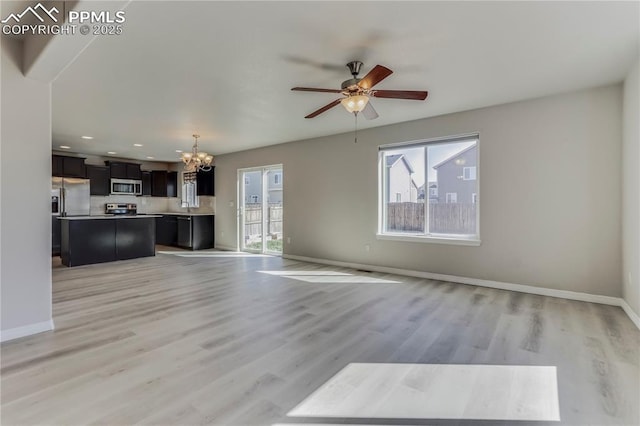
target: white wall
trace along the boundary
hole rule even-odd
[[[623,168],[623,278],[624,282],[623,291],[623,296],[628,305],[632,308],[636,315],[640,315],[640,173],[640,60],[638,60],[628,75],[624,83],[623,108],[624,113],[623,120],[623,149],[622,154]]]
[[[22,44],[2,36],[1,93],[0,194],[1,206],[0,231],[2,235],[0,248],[1,318],[2,341],[52,327],[51,294],[51,258],[50,254],[51,236],[50,196],[51,180],[51,93],[49,84],[24,78],[20,70]],[[26,166],[15,158],[28,158],[30,163]]]
[[[620,84],[360,131],[355,145],[351,133],[279,145],[216,157],[216,244],[220,247],[236,247],[237,168],[283,163],[284,172],[284,235],[292,240],[284,249],[287,254],[423,271],[619,297],[621,293],[621,149],[622,89]],[[381,144],[480,132],[481,247],[472,247],[377,240],[377,147]],[[364,250],[365,243],[371,246],[370,253]]]

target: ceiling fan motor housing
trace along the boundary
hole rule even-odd
[[[357,83],[362,79],[357,78],[357,74],[358,75],[363,64],[361,61],[352,61],[346,64],[349,69],[353,77],[352,79],[345,80],[341,85],[341,89],[346,90],[353,92],[358,91]]]

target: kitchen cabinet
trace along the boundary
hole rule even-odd
[[[167,173],[167,197],[177,197],[177,188],[178,182],[177,178],[178,174],[176,171],[170,171],[168,172]]]
[[[214,247],[214,215],[181,215],[177,217],[177,246],[193,250],[198,250],[212,248]]]
[[[152,183],[151,172],[149,171],[142,171],[141,173],[142,187],[142,195],[145,196],[151,196],[152,194]]]
[[[152,188],[152,196],[161,197],[167,197],[167,171],[159,171],[155,170],[151,172]]]
[[[144,257],[155,256],[156,216],[118,217],[110,218],[61,218],[61,256],[62,264],[66,266],[75,266]]]
[[[197,189],[197,196],[215,196],[215,181],[214,177],[215,167],[212,167],[210,171],[198,171],[196,175]]]
[[[94,195],[105,196],[109,195],[110,191],[110,168],[105,166],[86,165],[86,174],[90,181],[90,195]]]
[[[177,197],[177,172],[157,170],[151,172],[151,195],[158,197]]]
[[[85,158],[53,155],[52,158],[52,176],[65,177],[72,177],[85,178],[86,174],[85,165]]]
[[[135,163],[117,162],[108,161],[106,162],[110,169],[110,178],[130,179],[141,180],[141,174],[140,165]]]
[[[170,246],[176,246],[178,238],[178,225],[177,216],[171,215],[164,215],[156,220],[156,240],[157,244],[165,245]]]

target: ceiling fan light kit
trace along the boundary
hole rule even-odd
[[[357,77],[363,64],[361,61],[351,61],[346,65],[353,77],[342,82],[340,90],[336,89],[309,88],[307,87],[295,87],[290,90],[295,91],[304,91],[342,94],[345,97],[337,99],[330,103],[306,116],[305,118],[313,118],[341,103],[347,111],[356,115],[360,112],[364,111],[365,118],[369,120],[374,119],[379,116],[369,101],[371,97],[412,100],[425,100],[429,93],[425,91],[373,90],[374,86],[393,73],[390,69],[380,65],[376,65],[372,70],[361,79]]]

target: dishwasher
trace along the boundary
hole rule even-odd
[[[191,216],[178,216],[177,219],[178,226],[177,239],[177,246],[185,248],[192,248],[193,245]]]

